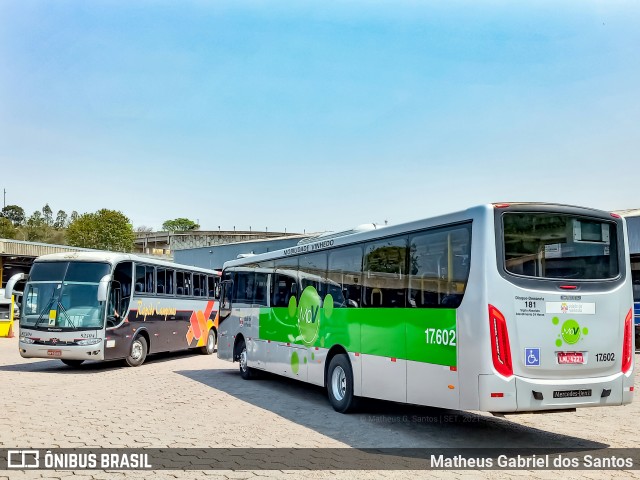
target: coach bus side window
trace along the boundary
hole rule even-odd
[[[169,295],[173,294],[173,284],[174,270],[158,267],[156,270],[156,280],[157,278],[156,290],[158,294]]]
[[[410,270],[408,304],[413,307],[424,308],[457,308],[460,304],[465,290],[469,272],[470,252],[470,226],[455,226],[413,235],[410,240],[410,249],[409,266]]]
[[[136,273],[135,286],[135,293],[154,293],[154,267],[142,265],[136,265],[135,269]]]
[[[365,247],[364,264],[364,282],[363,304],[368,307],[405,307],[405,303],[407,284],[406,266],[407,254],[407,236],[402,236],[368,243]]]
[[[363,251],[361,246],[354,246],[352,247],[340,248],[329,252],[328,261],[328,271],[327,275],[329,283],[328,288],[328,293],[331,293],[334,300],[334,307],[341,307],[356,308],[362,306],[361,289],[362,291],[362,271]]]
[[[176,271],[176,295],[181,296],[189,295],[188,286],[186,279],[186,272],[180,271]]]
[[[192,273],[193,281],[193,295],[198,297],[204,295],[205,289],[205,279],[204,275],[197,273]]]
[[[210,298],[216,298],[217,296],[218,281],[217,277],[209,275],[208,277],[207,275],[207,296]]]

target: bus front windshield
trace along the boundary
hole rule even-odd
[[[110,265],[106,263],[90,262],[35,262],[32,268],[29,281],[25,287],[22,305],[21,326],[29,328],[84,329],[102,329],[104,324],[104,304],[97,301],[98,284],[101,278],[110,272]]]

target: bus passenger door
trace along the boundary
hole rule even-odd
[[[233,281],[229,279],[221,282],[220,308],[218,332],[219,336],[218,341],[218,348],[217,352],[218,358],[231,361],[233,360],[233,348],[238,326],[238,318],[233,319],[231,298],[233,287]]]

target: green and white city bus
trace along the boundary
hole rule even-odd
[[[262,370],[326,387],[332,406],[341,413],[350,410],[358,396],[446,408],[499,412],[524,412],[629,404],[633,396],[633,300],[625,220],[618,215],[586,208],[547,204],[515,203],[486,205],[447,215],[333,238],[323,238],[283,250],[227,262],[223,271],[218,357],[239,363],[241,376],[247,380]]]
[[[79,252],[45,255],[36,259],[28,275],[18,274],[9,280],[6,291],[8,296],[13,293],[16,282],[27,280],[22,297],[20,318],[19,351],[22,357],[59,359],[68,366],[78,366],[85,361],[125,359],[129,366],[140,366],[148,354],[197,348],[206,354],[213,354],[216,343],[219,303],[216,298],[220,279],[220,272],[135,255],[107,252]]]

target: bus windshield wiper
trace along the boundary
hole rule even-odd
[[[55,294],[55,290],[54,290],[48,302],[41,312],[33,328],[37,327],[43,318],[45,312],[49,311],[50,308],[53,303]]]
[[[76,327],[74,323],[72,321],[66,310],[63,306],[59,300],[57,303],[60,312],[62,312],[66,318],[71,327],[75,329]]]

